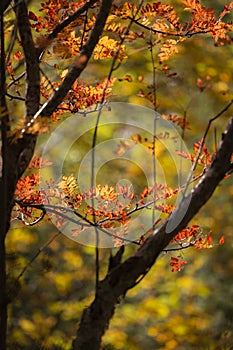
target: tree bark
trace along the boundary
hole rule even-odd
[[[1,0],[0,7],[0,15],[3,15],[4,11],[7,9],[11,2],[11,0]]]
[[[108,326],[120,297],[124,296],[128,290],[132,288],[150,269],[160,254],[175,236],[180,231],[186,227],[189,222],[212,195],[221,180],[225,177],[226,173],[232,170],[231,158],[233,151],[233,117],[232,117],[223,136],[215,157],[206,173],[197,185],[187,196],[182,199],[180,204],[177,208],[158,230],[156,230],[145,242],[134,255],[111,269],[103,280],[99,284],[97,292],[94,300],[89,307],[84,310],[76,337],[72,345],[72,350],[99,350],[101,345],[101,338]]]
[[[5,88],[6,84],[5,69],[4,33],[3,22],[3,13],[11,2],[9,1],[3,1],[0,6],[0,19],[1,49],[0,97],[1,101],[0,108],[0,112],[5,114],[1,115],[2,159],[2,173],[0,177],[0,287],[0,350],[6,350],[7,318],[7,306],[8,300],[7,296],[5,238],[10,226],[10,219],[11,213],[14,203],[13,201],[15,189],[17,182],[26,169],[33,155],[37,137],[37,135],[28,132],[27,127],[35,116],[44,116],[49,117],[56,109],[63,100],[75,81],[83,71],[92,55],[93,51],[101,36],[112,5],[112,0],[103,0],[99,9],[96,21],[89,38],[86,44],[72,66],[63,82],[59,88],[43,107],[39,110],[40,93],[39,55],[43,52],[35,47],[32,36],[28,15],[27,5],[24,0],[15,0],[15,5],[14,9],[16,14],[18,28],[25,58],[26,81],[25,104],[25,132],[19,138],[15,137],[13,141],[8,135],[10,128],[10,119],[8,114],[5,96]],[[90,0],[75,13],[58,25],[48,39],[53,39],[63,28],[73,21],[81,14],[90,8],[96,1]]]
[[[7,188],[8,181],[7,174],[7,169],[4,165],[7,158],[6,149],[7,151],[7,133],[8,129],[9,117],[5,96],[5,85],[6,81],[5,68],[5,58],[4,54],[5,50],[4,37],[4,27],[3,14],[0,17],[0,38],[1,42],[0,51],[0,107],[1,132],[2,164],[0,184],[0,253],[0,350],[5,350],[6,346],[7,318],[7,302],[6,279],[6,260],[5,241],[6,233],[9,227],[9,202],[7,196],[8,193]]]

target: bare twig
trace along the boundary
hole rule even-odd
[[[153,175],[153,201],[152,220],[152,227],[155,221],[156,198],[156,147],[156,143],[157,123],[157,89],[156,72],[156,68],[153,50],[153,46],[152,39],[150,36],[150,41],[149,46],[151,59],[152,67],[152,80],[153,92],[152,90],[153,98],[153,108],[154,112],[153,123],[153,134],[152,151],[152,155]]]
[[[7,89],[8,89],[17,82],[21,80],[26,74],[25,70],[24,72],[21,73],[17,78],[13,78],[13,80],[7,85]]]
[[[194,246],[196,242],[197,241],[192,241],[185,245],[181,245],[180,247],[174,248],[170,248],[162,250],[162,252],[167,253],[171,252],[180,251],[186,249],[187,249]]]
[[[6,68],[8,63],[10,59],[10,58],[14,45],[17,35],[17,22],[15,21],[14,27],[12,33],[11,32],[11,37],[8,49],[7,48],[6,64]]]
[[[48,240],[44,243],[32,257],[19,274],[16,279],[16,281],[19,281],[20,278],[23,277],[23,276],[27,270],[32,264],[36,259],[45,249],[46,248],[62,233],[58,232],[57,232]]]
[[[27,100],[23,97],[12,95],[10,93],[6,93],[6,96],[10,97],[8,98],[15,100],[24,101]]]
[[[196,158],[193,164],[187,179],[186,184],[184,188],[183,194],[183,198],[185,196],[189,186],[192,180],[193,175],[194,171],[196,168],[204,145],[206,140],[206,138],[212,123],[217,119],[223,115],[233,104],[233,98],[224,108],[217,113],[214,117],[210,118],[204,134],[199,146],[198,152],[197,153]]]
[[[206,34],[211,32],[208,30],[199,31],[195,32],[191,32],[187,31],[186,33],[168,32],[166,32],[159,30],[154,29],[139,22],[139,19],[136,20],[136,19],[129,16],[128,17],[129,19],[136,24],[146,30],[151,32],[155,34],[161,34],[166,36],[181,37],[187,37],[189,38],[195,35],[202,34]]]

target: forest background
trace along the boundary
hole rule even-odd
[[[133,350],[148,349],[233,349],[233,270],[232,237],[233,220],[232,211],[233,179],[229,177],[223,181],[209,202],[193,220],[193,224],[199,224],[206,234],[211,233],[213,242],[218,242],[224,234],[225,244],[216,246],[212,249],[197,250],[192,247],[180,253],[188,263],[182,271],[173,272],[169,264],[172,253],[164,253],[144,279],[128,293],[118,306],[103,340],[103,349],[129,349]],[[69,349],[83,310],[93,299],[95,284],[95,248],[79,244],[62,235],[52,223],[44,221],[37,226],[27,227],[17,220],[13,220],[11,230],[7,240],[9,280],[15,281],[17,277],[21,285],[19,291],[10,307],[9,322],[9,349]],[[159,113],[171,114],[183,117],[186,115],[191,127],[185,129],[184,140],[191,153],[194,142],[200,141],[210,118],[216,115],[232,98],[233,49],[231,45],[215,46],[212,37],[197,35],[179,46],[179,52],[168,59],[169,72],[166,76],[160,68],[157,46],[153,48],[156,59],[156,77],[157,109]],[[127,57],[113,74],[115,81],[108,101],[132,103],[154,109],[150,101],[153,81],[153,66],[149,45],[138,38],[125,49]],[[92,59],[81,78],[88,83],[96,85],[108,75],[111,64],[111,57],[100,60]],[[217,120],[208,137],[207,146],[210,152],[214,152],[223,132],[222,126],[226,124],[229,114]],[[109,173],[114,174],[110,181],[114,184],[121,175],[118,165],[113,163],[98,176],[102,186],[109,183]],[[106,271],[110,249],[100,249],[100,278]],[[51,79],[55,76],[54,69],[56,58],[52,57],[51,61],[42,63],[42,69]],[[31,24],[37,23],[33,15],[41,15],[39,2],[30,0]],[[201,4],[213,7],[217,14],[221,12],[225,2],[221,0],[212,2],[205,0]],[[74,171],[76,150],[74,146],[65,173],[68,177]],[[125,169],[124,177],[131,180],[140,176],[137,168]],[[17,76],[24,71],[19,50],[15,54],[15,61],[18,65]],[[20,101],[13,100],[10,108],[20,115],[23,108]],[[89,151],[88,135],[78,145],[84,154]],[[186,18],[180,0],[169,2]],[[48,136],[42,133],[38,142],[39,148],[43,146]],[[64,72],[71,61],[68,57],[64,62],[62,68]],[[7,25],[10,33],[13,18],[9,15]],[[128,244],[126,256],[136,248]],[[225,21],[233,19],[229,13]],[[41,35],[34,30],[35,37]],[[182,129],[177,126],[178,131],[182,134]],[[149,42],[151,33],[147,33]],[[49,127],[56,128],[57,124]]]

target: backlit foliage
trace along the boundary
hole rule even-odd
[[[58,180],[43,178],[40,170],[45,167],[49,174],[50,161],[39,156],[33,158],[28,167],[28,171],[18,181],[15,192],[15,205],[12,215],[12,221],[19,220],[26,226],[37,226],[45,220],[54,221],[61,230],[69,222],[71,213],[75,227],[70,234],[75,239],[91,228],[111,238],[115,248],[128,244],[142,246],[146,240],[176,208],[176,199],[205,174],[216,154],[216,138],[209,139],[200,134],[199,125],[203,131],[210,116],[206,111],[204,99],[209,97],[214,110],[214,103],[231,101],[229,72],[223,72],[211,61],[214,54],[204,51],[205,57],[200,56],[198,64],[194,67],[188,66],[194,52],[190,45],[195,46],[199,38],[207,38],[209,47],[225,48],[232,43],[233,23],[228,20],[233,11],[233,1],[221,6],[221,11],[216,11],[212,3],[207,7],[199,0],[164,2],[144,1],[141,7],[134,1],[116,1],[107,20],[104,32],[94,50],[89,64],[90,72],[77,79],[55,112],[44,121],[38,117],[34,123],[25,126],[22,121],[22,109],[17,110],[19,117],[12,118],[13,134],[21,137],[23,131],[37,135],[47,132],[63,118],[77,113],[77,118],[87,115],[109,101],[123,96],[125,100],[134,101],[150,106],[155,110],[161,112],[162,118],[174,124],[183,139],[189,141],[189,130],[198,136],[191,137],[190,153],[177,146],[176,153],[180,158],[181,163],[190,162],[193,166],[188,184],[182,184],[178,187],[157,182],[152,186],[145,186],[138,192],[130,185],[113,185],[109,183],[98,183],[92,187],[81,189],[78,178],[72,171]],[[47,103],[67,77],[71,65],[75,62],[77,67],[84,65],[86,57],[80,56],[96,21],[100,0],[62,29],[58,27],[84,5],[87,1],[49,0],[39,5],[35,2],[28,14],[40,61],[40,105]],[[95,266],[89,271],[84,260],[77,254],[63,249],[55,242],[52,249],[55,255],[61,254],[72,276],[54,272],[49,253],[41,254],[40,267],[54,282],[54,288],[62,299],[69,287],[75,290],[63,311],[59,300],[54,299],[49,311],[57,316],[43,318],[39,311],[29,319],[19,317],[18,326],[24,335],[14,329],[12,339],[22,337],[21,342],[27,344],[27,337],[39,346],[50,349],[68,349],[63,333],[56,335],[54,330],[59,322],[76,318],[76,313],[80,314],[80,303],[82,308],[89,303],[88,290]],[[169,314],[168,308],[173,306],[179,298],[173,295],[174,300],[167,299],[163,307],[155,306],[147,290],[142,297],[139,290],[139,300],[135,297],[135,304],[143,298],[145,309],[140,316],[146,326],[147,336],[153,339],[152,345],[168,350],[196,344],[210,319],[196,321],[198,315],[192,303],[184,308],[184,321],[180,315]],[[164,252],[166,263],[172,272],[181,272],[190,259],[186,256],[186,249],[208,249],[224,244],[224,237],[219,226],[214,233],[200,222],[193,222],[174,237]],[[24,103],[26,98],[22,81],[24,56],[19,36],[15,36],[14,47],[10,46],[12,26],[15,16],[10,10],[11,21],[6,24],[6,39],[9,49],[7,60],[7,96],[14,109],[14,102]],[[145,147],[153,163],[158,135],[150,139],[141,134],[132,132],[126,140],[120,140],[113,151],[116,156],[124,156],[129,150],[133,152],[138,145]],[[134,220],[143,210],[156,215],[150,229],[141,235],[141,226],[132,240],[130,234]],[[186,279],[181,273],[180,288],[188,295],[193,287],[197,295],[208,295],[204,287]],[[128,341],[124,332],[110,330],[114,344],[123,349]],[[156,317],[163,319],[165,332],[160,334],[160,325],[151,325],[145,314],[149,310]],[[129,329],[135,321],[134,311],[124,306]],[[29,245],[40,238],[25,233],[25,242]],[[85,256],[90,266],[94,254],[84,247]],[[200,115],[195,115],[198,97],[203,98]],[[73,302],[83,287],[84,293],[79,304]],[[49,342],[41,345],[38,339],[39,332]],[[165,130],[159,139],[170,140],[171,136]],[[129,348],[138,350],[140,345],[131,343]],[[16,241],[21,250],[25,249],[17,236]],[[201,47],[208,44],[203,40],[198,49],[201,55]],[[194,264],[197,276],[201,268]],[[172,110],[175,102],[182,107]],[[25,257],[20,266],[28,265]],[[49,249],[50,241],[41,251]],[[34,286],[32,282],[30,294],[34,293]],[[83,273],[81,283],[78,275]],[[72,277],[77,274],[76,282]],[[83,148],[88,148],[84,141]],[[193,107],[194,113],[189,113]],[[179,88],[183,83],[184,89]],[[173,332],[177,339],[173,339]],[[181,59],[182,55],[188,58]]]
[[[101,229],[116,229],[112,239],[121,238],[114,243],[120,245],[125,243],[129,226],[134,214],[154,203],[154,210],[169,215],[175,208],[173,203],[165,203],[167,199],[175,197],[183,188],[177,188],[173,189],[161,184],[149,188],[145,188],[142,193],[135,193],[130,187],[117,185],[117,189],[107,185],[98,185],[94,188],[80,192],[77,180],[73,175],[63,177],[61,181],[57,186],[52,180],[46,183],[46,194],[37,187],[42,185],[40,176],[33,173],[25,176],[19,180],[15,194],[17,202],[17,213],[21,211],[24,218],[32,216],[32,221],[38,222],[38,210],[43,214],[53,206],[52,215],[57,216],[57,223],[61,226],[66,222],[66,216],[61,214],[63,208],[76,212],[82,220],[79,228],[75,229],[73,234],[77,236],[86,227],[97,224]],[[162,74],[171,78],[177,73],[170,73],[170,67],[164,62],[179,52],[179,46],[196,34],[211,34],[216,45],[222,45],[230,42],[229,33],[232,29],[232,24],[224,22],[224,17],[232,10],[233,2],[225,6],[217,18],[213,9],[204,7],[198,0],[182,1],[183,11],[189,13],[188,20],[184,21],[182,15],[177,12],[173,6],[159,2],[143,4],[141,8],[129,2],[118,6],[114,5],[105,27],[105,33],[99,41],[93,53],[94,60],[103,60],[107,58],[115,58],[120,63],[128,58],[126,46],[139,38],[147,41],[148,32],[151,36],[149,45],[159,47],[157,58],[162,67],[157,67]],[[91,10],[72,21],[59,32],[55,39],[49,39],[54,30],[65,20],[81,7],[86,2],[79,3],[60,1],[48,1],[41,4],[40,15],[30,10],[29,15],[32,27],[38,34],[37,41],[38,48],[45,48],[41,62],[51,65],[50,61],[54,55],[58,59],[57,63],[52,63],[57,78],[52,80],[43,70],[41,77],[41,96],[47,101],[56,89],[58,89],[68,73],[68,69],[64,67],[64,63],[80,53],[96,20],[96,5],[93,5]],[[59,116],[68,112],[75,113],[90,108],[107,99],[110,95],[116,79],[112,78],[106,79],[102,82],[94,85],[82,80],[76,80],[65,100],[61,103],[57,112],[52,115],[54,121],[59,120]],[[193,176],[194,180],[202,175],[210,164],[213,156],[207,149],[206,145],[201,142],[194,144],[194,154],[188,154],[183,151],[176,151],[180,156],[197,163],[200,167]],[[206,247],[212,247],[208,240],[200,238],[202,233],[199,226],[194,226],[179,233],[172,243],[178,244],[178,250],[189,245],[197,248]],[[120,141],[115,153],[120,156],[140,142],[153,154],[154,145],[152,140],[145,139],[139,134],[130,136],[132,141]],[[23,60],[23,55],[20,46],[8,63],[8,72],[11,80],[10,87],[16,93],[20,95],[20,87],[15,81],[14,64]],[[176,124],[185,131],[189,128],[189,122],[183,117],[164,113],[162,117]],[[141,92],[137,95],[147,99],[154,105],[154,86],[150,86],[148,92]],[[199,77],[196,82],[201,92],[212,87],[209,83],[211,77],[206,77],[206,83]],[[184,264],[176,256],[172,261],[173,271],[180,270]],[[131,18],[134,29],[126,30],[126,22]],[[122,78],[118,81],[133,81],[132,77],[125,75],[130,78]],[[43,164],[41,159],[33,161],[35,166]],[[144,238],[138,236],[138,244],[142,244]],[[90,201],[95,204],[95,208],[90,205]],[[170,138],[169,134],[163,138]],[[126,198],[128,205],[124,204]]]
[[[69,216],[65,214],[71,212],[77,215],[77,229],[73,229],[72,237],[76,237],[87,228],[96,226],[103,230],[103,234],[111,236],[116,247],[123,245],[128,242],[127,235],[130,229],[131,220],[133,220],[135,214],[154,204],[154,209],[158,212],[168,215],[175,209],[175,205],[166,203],[166,201],[175,197],[182,189],[174,189],[162,183],[157,183],[156,186],[145,187],[143,191],[138,194],[133,191],[132,187],[128,185],[122,186],[118,183],[116,187],[105,185],[98,185],[90,190],[80,191],[77,179],[72,175],[68,176],[63,176],[61,181],[57,184],[52,179],[44,184],[40,174],[34,172],[30,175],[26,175],[18,181],[15,197],[17,204],[16,209],[17,217],[21,219],[24,224],[29,225],[36,224],[43,219],[46,212],[55,217],[57,226],[62,228],[65,223],[69,221]],[[215,247],[217,243],[212,243],[211,233],[205,234],[199,225],[194,225],[183,230],[171,241],[171,247],[165,251],[178,251],[191,247],[198,249]],[[35,157],[31,162],[29,169],[33,170],[51,165],[50,162]],[[171,258],[172,271],[180,271],[187,262],[181,261],[179,255]],[[131,243],[142,244],[148,236],[152,234],[152,230],[148,232]],[[205,167],[210,163],[200,157],[200,164]],[[203,153],[205,157],[209,154],[204,146]],[[222,236],[219,241],[219,245],[224,243],[224,237]],[[161,218],[154,223],[154,228],[160,223]],[[93,200],[95,207],[94,209],[90,204]],[[142,142],[140,135],[136,137]],[[197,148],[199,144],[195,144],[193,148]],[[195,157],[190,156],[193,162]]]

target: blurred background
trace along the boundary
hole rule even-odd
[[[188,263],[181,272],[172,272],[169,265],[171,253],[162,254],[155,265],[139,285],[128,292],[126,296],[117,307],[109,328],[104,337],[103,350],[140,350],[144,349],[183,350],[195,349],[222,350],[233,350],[233,247],[232,238],[233,220],[232,211],[233,181],[231,176],[221,183],[212,198],[191,223],[200,225],[205,233],[212,232],[213,242],[217,243],[223,234],[225,238],[225,244],[209,249],[198,250],[191,248],[180,253]],[[95,271],[94,248],[82,245],[65,237],[52,223],[46,220],[37,226],[27,228],[19,221],[14,220],[7,239],[9,283],[12,281],[14,300],[10,306],[9,325],[9,349],[20,350],[38,349],[68,350],[76,330],[82,311],[93,300]],[[156,46],[152,49],[155,59],[157,95],[157,111],[161,114],[171,114],[186,118],[189,125],[184,134],[178,125],[177,130],[184,138],[186,146],[192,152],[194,142],[200,141],[210,118],[214,117],[232,98],[233,48],[229,45],[222,47],[215,46],[210,36],[197,35],[178,45],[179,52],[168,60],[169,74],[165,75],[158,61],[158,50]],[[146,39],[139,38],[131,43],[127,43],[125,52],[128,57],[113,74],[116,79],[110,99],[111,102],[127,102],[149,107],[153,107],[147,97],[153,83],[152,75],[153,67]],[[111,63],[110,59],[97,60],[93,59],[81,78],[94,86],[108,75]],[[79,154],[80,159],[89,151],[92,140],[91,133],[87,133],[71,149],[64,166],[64,174],[74,173],[75,151]],[[214,152],[229,118],[232,113],[232,109],[215,122],[207,138],[207,146],[210,153]],[[97,181],[108,184],[110,179],[114,183],[122,173],[117,163],[103,169]],[[52,56],[50,63],[42,62],[42,67],[50,78],[54,78],[54,62],[58,61],[61,69],[67,68],[72,60],[68,59],[61,63],[59,57]],[[143,184],[145,180],[143,173],[133,166],[125,169],[124,178],[134,177]],[[103,278],[106,274],[110,249],[100,249],[101,267],[100,273]],[[211,1],[201,1],[202,5],[214,7],[217,14],[221,12],[225,2],[221,0]],[[182,9],[181,1],[169,1],[180,13],[181,18],[185,19],[187,15]],[[26,265],[28,267],[19,280],[20,286],[17,296],[13,287],[15,278],[22,272]],[[41,15],[39,2],[31,1],[28,8],[37,15]],[[11,110],[18,114],[23,109],[19,101],[11,103]],[[126,258],[137,249],[132,245],[126,245]],[[38,145],[43,145],[48,135],[41,135]],[[29,267],[29,262],[39,250],[43,250]],[[106,129],[99,133],[100,142],[106,137]],[[145,33],[149,41],[151,33]],[[18,73],[22,72],[24,67],[19,67]],[[209,85],[202,89],[199,84]],[[11,25],[9,13],[9,31]],[[137,30],[134,24],[131,30]]]

